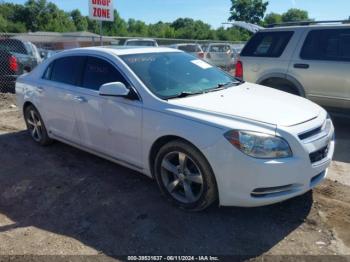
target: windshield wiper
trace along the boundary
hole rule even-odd
[[[213,92],[223,90],[230,87],[235,86],[233,85],[239,84],[239,82],[235,83],[237,82],[230,82],[232,81],[225,83],[220,83],[216,86],[212,88],[205,91],[206,93],[209,92]]]
[[[184,98],[185,97],[196,95],[202,94],[206,93],[204,91],[196,92],[189,92],[185,91],[183,92],[182,92],[173,96],[166,97],[166,99]]]

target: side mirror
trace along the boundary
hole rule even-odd
[[[125,97],[126,97],[130,94],[130,90],[124,84],[120,82],[113,82],[111,83],[107,83],[101,86],[99,92],[100,95],[103,96]]]

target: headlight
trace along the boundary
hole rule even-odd
[[[228,132],[224,135],[227,140],[233,145],[241,151],[247,155],[255,158],[266,159],[287,158],[292,156],[292,152],[289,145],[287,141],[282,138],[275,136],[267,134],[255,132],[245,131],[241,131],[233,130]]]

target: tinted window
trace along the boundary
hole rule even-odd
[[[52,79],[51,78],[51,76],[53,65],[53,63],[51,63],[47,68],[45,71],[44,76],[43,74],[43,79],[48,80]]]
[[[230,75],[225,73],[217,68],[212,66],[204,61],[196,59],[195,57],[186,53],[178,52],[170,52],[168,53],[153,53],[126,55],[120,56],[143,82],[148,87],[151,92],[160,97],[166,99],[176,96],[182,93],[191,93],[206,92],[214,89],[221,85],[231,82],[234,84],[240,83]]]
[[[87,61],[83,79],[83,87],[95,90],[99,90],[102,85],[107,83],[116,82],[121,82],[127,85],[127,83],[124,78],[115,67],[108,62],[99,58],[89,57]]]
[[[319,60],[347,61],[350,61],[350,29],[328,29],[326,30],[315,30],[310,32],[307,37],[303,47],[300,55],[302,59]]]
[[[28,54],[28,52],[24,44],[20,40],[12,39],[4,39],[0,40],[0,50],[4,50],[10,52],[18,53],[23,54]]]
[[[288,31],[284,32],[263,32],[255,34],[242,51],[241,54],[242,56],[265,57],[280,57],[285,49],[291,38],[294,32]]]
[[[52,70],[51,75],[51,80],[57,82],[73,85],[78,85],[81,77],[82,72],[85,59],[84,57],[78,56],[72,56],[70,57],[66,57],[55,60]]]

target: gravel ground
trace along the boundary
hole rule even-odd
[[[248,258],[255,258],[265,255],[349,255],[344,261],[350,257],[350,125],[348,119],[335,119],[337,134],[337,150],[328,179],[313,191],[294,199],[276,205],[257,208],[223,208],[213,207],[202,213],[187,213],[171,206],[161,197],[156,185],[153,181],[135,172],[58,142],[48,147],[37,146],[24,131],[24,123],[15,105],[14,95],[0,95],[0,255],[90,255],[103,254],[112,259],[119,255],[169,254],[184,255],[199,255],[203,254],[222,255],[242,255]]]

